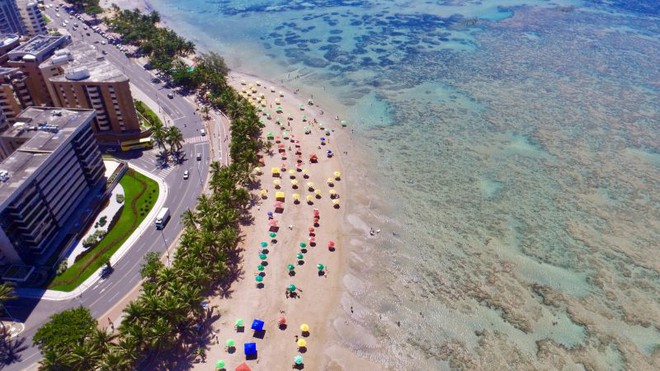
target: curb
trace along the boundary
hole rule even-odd
[[[110,259],[111,265],[115,265],[137,241],[137,240],[152,223],[157,213],[164,204],[170,190],[164,180],[156,176],[137,166],[129,164],[129,167],[157,182],[160,188],[159,196],[151,211],[147,215],[143,221],[114,254]],[[65,292],[53,290],[30,289],[30,288],[19,289],[15,290],[18,297],[39,299],[44,300],[59,301],[70,300],[82,294],[98,281],[101,277],[101,273],[104,267],[101,267],[75,289],[69,292]]]

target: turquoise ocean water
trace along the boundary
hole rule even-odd
[[[349,272],[344,281],[347,293],[338,307],[354,307],[352,332],[337,325],[337,338],[355,353],[393,369],[433,370],[459,366],[477,369],[654,369],[660,362],[660,6],[657,1],[494,0],[490,1],[240,0],[150,0],[168,24],[204,49],[224,54],[232,68],[278,81],[311,97],[329,111],[348,119],[352,133],[351,148],[360,156],[348,157],[354,186],[370,190],[355,196],[347,210],[347,239],[352,245]],[[375,238],[364,235],[370,226],[382,230]]]

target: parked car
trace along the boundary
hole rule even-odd
[[[183,179],[185,180],[189,179],[189,172],[187,169],[185,172],[184,170]]]

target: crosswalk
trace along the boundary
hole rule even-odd
[[[156,175],[162,179],[165,179],[171,172],[175,170],[175,166],[169,166],[165,168],[160,170]]]
[[[194,137],[186,138],[184,142],[187,144],[193,144],[206,142],[208,141],[208,137],[206,136],[198,136]]]

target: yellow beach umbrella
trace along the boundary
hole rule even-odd
[[[300,330],[303,332],[309,332],[310,328],[308,324],[303,324],[300,326]]]
[[[332,187],[334,184],[334,179],[332,178],[328,178],[327,181],[328,185]]]
[[[341,177],[341,172],[337,171],[335,171],[334,174],[335,179],[339,180]]]
[[[291,179],[291,183],[293,186],[297,186],[298,184],[298,180],[294,179],[292,181]]]
[[[279,176],[280,172],[280,169],[276,167],[272,167],[271,170],[272,175],[275,176]]]
[[[338,203],[340,203],[338,199],[334,199],[332,202],[334,206],[335,205],[336,206],[340,204]]]
[[[295,193],[292,195],[292,199],[295,201],[300,201],[301,196],[299,195],[301,194]]]
[[[255,167],[253,171],[254,171],[255,174],[260,175],[262,174],[262,171],[260,167]]]
[[[309,174],[308,173],[308,168],[307,170],[306,168],[302,170],[302,173],[305,175]]]
[[[261,189],[260,192],[260,194],[262,198],[266,198],[268,194],[268,190],[266,189]]]
[[[280,104],[281,102],[279,98],[276,98],[274,102],[277,104]]]
[[[299,339],[297,342],[298,347],[306,347],[307,344],[305,339]]]
[[[330,191],[329,189],[329,193],[331,196],[335,196],[337,194],[336,190],[332,189]]]
[[[308,182],[307,185],[308,188],[310,189],[314,189],[314,183],[312,182]]]
[[[282,184],[281,183],[280,179],[275,179],[274,178],[273,183],[276,187],[278,187]]]
[[[276,91],[274,86],[271,86],[270,89],[270,91],[274,93]]]
[[[293,169],[291,169],[288,171],[290,176],[292,179],[295,178],[296,171]]]
[[[311,195],[307,195],[306,198],[307,202],[312,202],[313,200],[313,196]]]
[[[320,196],[321,194],[321,190],[319,189],[317,189],[314,191],[315,195]]]
[[[284,201],[285,199],[285,193],[283,192],[276,192],[276,199],[279,201]]]

